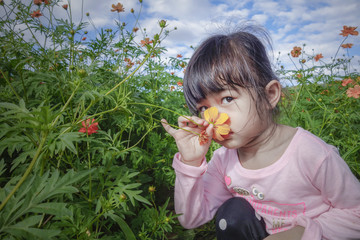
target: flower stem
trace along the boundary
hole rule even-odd
[[[164,110],[168,111],[175,114],[179,116],[181,116],[195,124],[196,125],[201,126],[203,125],[198,124],[194,121],[186,116],[183,115],[173,110],[160,106],[148,103],[129,103],[131,106],[131,104],[134,105],[141,105],[154,107]],[[158,121],[160,121],[159,119]]]
[[[11,84],[9,80],[5,75],[3,71],[1,71],[1,73],[8,84],[15,95],[18,99],[19,101],[21,98],[15,90]]]
[[[6,204],[14,194],[20,187],[22,184],[26,179],[30,173],[35,164],[41,153],[42,149],[43,146],[46,141],[47,135],[47,133],[45,133],[41,140],[41,141],[35,154],[30,164],[26,170],[24,174],[16,185],[13,189],[7,196],[0,206],[0,211],[3,209]]]
[[[190,121],[196,125],[200,127],[204,127],[202,125],[198,124],[191,119],[185,116],[170,109],[156,105],[145,103],[129,103],[131,104],[138,105],[142,105],[156,107],[173,113],[183,117]],[[168,123],[167,124],[174,128],[180,129],[190,133],[192,133],[196,135],[200,136],[200,134],[196,132],[179,127],[179,126]],[[148,116],[143,114],[137,113],[139,115],[144,117],[148,117]],[[159,122],[163,122],[160,120],[155,118],[151,118],[154,120]]]
[[[90,171],[91,168],[91,163],[90,152],[89,152],[90,150],[89,141],[87,141],[87,145],[88,157],[88,167]],[[89,179],[89,200],[92,201],[91,199],[91,195],[92,191],[91,193],[92,185],[92,177],[90,172]],[[89,133],[88,135],[88,130],[86,130],[86,136],[88,140]]]

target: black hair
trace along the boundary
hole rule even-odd
[[[199,111],[196,107],[197,103],[206,98],[207,95],[219,92],[229,88],[241,87],[249,91],[256,104],[257,111],[260,117],[269,112],[264,109],[270,109],[265,90],[266,85],[272,80],[279,80],[272,69],[264,44],[256,34],[271,47],[271,43],[269,35],[263,28],[255,26],[248,26],[242,30],[227,34],[220,34],[212,36],[205,40],[200,45],[195,51],[189,62],[185,72],[183,86],[185,99],[190,110],[193,114],[198,115]],[[271,110],[271,119],[272,119],[277,108]]]

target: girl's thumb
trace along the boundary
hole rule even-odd
[[[172,137],[175,131],[176,133],[176,130],[170,126],[166,120],[165,119],[161,119],[161,123],[165,130],[166,130]]]

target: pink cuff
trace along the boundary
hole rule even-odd
[[[304,233],[302,237],[302,240],[321,240],[322,238],[322,230],[320,224],[316,221],[308,217],[304,216],[298,216],[293,224],[298,225],[304,227],[305,229]]]
[[[206,172],[207,168],[207,162],[205,158],[203,159],[202,164],[198,167],[188,165],[180,161],[180,153],[176,153],[173,159],[173,162],[172,167],[175,169],[176,173],[180,173],[191,177],[195,177],[196,178],[201,176]]]

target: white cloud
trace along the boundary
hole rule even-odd
[[[257,14],[252,16],[252,20],[256,21],[257,22],[262,25],[265,25],[267,20],[268,20],[268,16],[264,14]]]
[[[140,16],[141,27],[146,29],[150,38],[159,31],[158,20],[166,19],[171,33],[161,44],[168,49],[167,56],[173,56],[179,53],[186,57],[190,57],[193,51],[189,45],[196,46],[211,33],[218,32],[224,26],[228,27],[235,26],[245,19],[253,20],[267,27],[273,38],[275,57],[280,50],[284,64],[291,66],[292,64],[287,55],[294,46],[302,46],[305,42],[306,50],[310,53],[314,48],[314,53],[323,53],[325,61],[335,54],[339,45],[344,38],[339,35],[343,25],[356,26],[360,23],[360,16],[358,12],[360,8],[360,0],[348,0],[344,1],[332,0],[221,0],[214,1],[209,0],[143,0],[142,12]],[[85,12],[89,12],[92,20],[97,27],[115,28],[115,20],[125,21],[132,27],[135,20],[129,9],[135,9],[135,16],[139,13],[141,5],[138,0],[68,0],[72,6],[72,18],[76,23],[82,18],[86,20]],[[351,36],[347,41],[355,44],[350,51],[350,55],[355,55],[355,60],[360,58],[359,36]],[[110,11],[112,5],[118,2],[124,3],[125,11],[119,14]],[[54,12],[67,19],[66,11],[59,6]],[[140,41],[142,37],[140,31],[136,41]],[[67,3],[67,0],[63,0],[61,5]],[[340,53],[346,53],[342,48]],[[91,25],[87,29],[92,30]],[[177,31],[171,31],[176,27]]]

